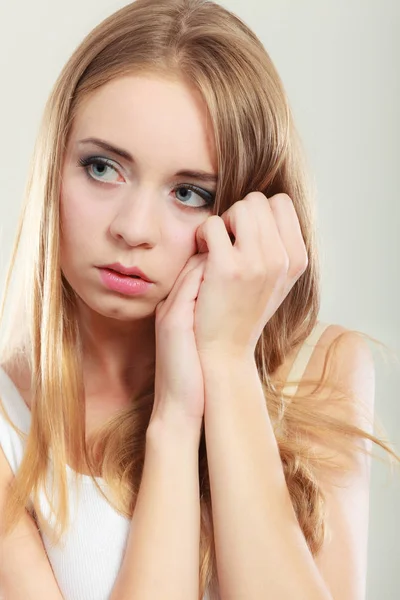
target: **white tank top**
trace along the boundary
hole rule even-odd
[[[56,579],[65,600],[107,600],[111,594],[121,565],[132,521],[122,516],[112,508],[98,491],[89,476],[83,475],[79,498],[74,492],[77,488],[74,484],[75,472],[66,464],[67,479],[71,482],[69,489],[69,496],[71,511],[71,525],[64,537],[64,547],[53,546],[45,533],[41,532],[44,545]],[[0,366],[0,394],[3,405],[11,420],[27,436],[30,427],[31,413],[13,382]],[[24,453],[25,441],[9,424],[0,412],[0,444],[13,472],[17,472]],[[299,351],[287,379],[301,380],[315,346],[328,324],[318,323]],[[44,494],[41,495],[41,506],[50,523],[53,519]],[[102,478],[97,478],[98,483],[106,490],[106,484]],[[294,395],[297,390],[297,386],[291,393],[286,385],[285,391]],[[47,478],[51,477],[51,462]],[[208,600],[207,593],[202,600]]]

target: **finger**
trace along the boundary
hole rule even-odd
[[[249,256],[257,256],[259,249],[258,238],[259,236],[257,223],[254,214],[254,208],[245,199],[237,202],[228,209],[222,216],[226,228],[229,234],[234,235],[234,248]]]
[[[290,197],[286,194],[278,194],[269,200],[270,208],[274,218],[279,235],[285,247],[289,260],[289,269],[288,276],[291,278],[297,278],[303,273],[307,266],[308,262],[307,252],[302,234],[299,220],[293,203]]]
[[[280,205],[282,209],[282,203],[279,199],[287,194],[278,194],[268,199],[264,194],[257,192],[253,192],[244,197],[247,204],[249,213],[254,219],[257,226],[255,237],[258,241],[261,254],[266,261],[276,260],[282,257],[287,261],[289,256],[286,248],[285,241],[282,237],[273,207]],[[280,219],[285,220],[285,216],[280,213]]]
[[[171,290],[169,296],[174,291],[175,286],[179,286],[181,280],[185,277],[186,273],[195,268],[201,263],[202,263],[205,258],[204,254],[193,254],[187,261],[179,273]]]
[[[187,273],[180,283],[180,285],[170,304],[166,302],[159,315],[159,323],[162,319],[165,324],[172,325],[172,330],[178,326],[182,329],[186,327],[193,328],[193,323],[194,309],[194,305],[198,295],[200,287],[204,277],[205,264],[202,264]]]
[[[254,217],[256,222],[258,234],[258,238],[262,255],[268,260],[270,250],[270,246],[266,244],[267,240],[272,238],[269,234],[270,230],[276,227],[275,219],[267,196],[259,192],[249,194],[246,198],[252,210],[252,214]]]
[[[196,231],[196,240],[199,251],[203,254],[208,251],[211,260],[231,261],[232,257],[232,243],[223,220],[219,215],[212,215],[205,220],[198,228]]]
[[[194,271],[198,271],[199,268],[201,268],[201,273],[205,272],[204,271],[205,264],[207,256],[203,255],[196,254],[191,257],[182,270],[176,280],[173,287],[165,300],[163,305],[162,312],[164,314],[168,312],[175,301],[177,296],[181,293],[181,289],[184,283],[187,276]]]

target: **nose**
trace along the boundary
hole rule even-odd
[[[110,234],[117,240],[124,240],[127,245],[134,246],[144,245],[150,247],[155,245],[158,232],[158,225],[156,199],[156,194],[149,191],[142,191],[136,190],[134,193],[123,197],[116,213],[110,225]],[[159,212],[161,207],[158,207]]]

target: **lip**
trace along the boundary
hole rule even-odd
[[[139,277],[145,281],[151,283],[155,283],[147,277],[139,268],[134,266],[132,267],[126,267],[118,262],[106,265],[102,265],[98,268],[103,268],[110,269],[119,273],[127,275],[135,275]]]
[[[153,288],[153,283],[145,280],[140,277],[135,278],[107,268],[99,268],[100,279],[104,286],[110,290],[126,296],[144,296]]]

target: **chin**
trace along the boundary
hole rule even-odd
[[[130,297],[120,296],[114,294],[106,299],[100,297],[97,302],[93,302],[93,297],[90,302],[84,301],[87,307],[91,310],[104,317],[122,321],[135,321],[137,320],[155,318],[155,313],[156,305],[141,297]]]

